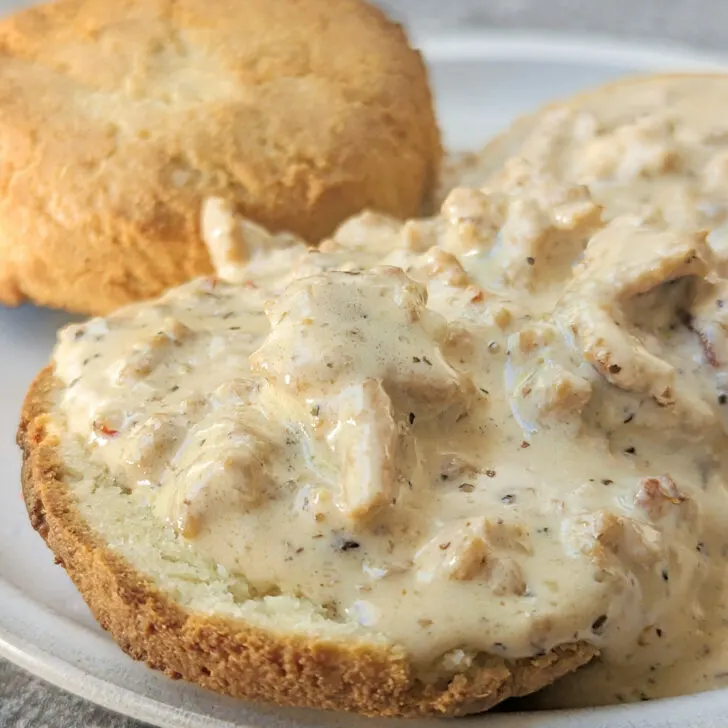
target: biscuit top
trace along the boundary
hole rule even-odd
[[[0,22],[0,185],[4,194],[0,206],[0,300],[19,300],[24,296],[77,310],[105,313],[121,303],[160,294],[161,290],[212,270],[200,237],[197,212],[204,196],[217,195],[233,201],[239,212],[274,230],[292,230],[314,244],[350,215],[370,207],[395,216],[414,215],[426,202],[439,165],[439,138],[422,58],[408,44],[404,33],[377,9],[356,0],[123,0],[63,0],[22,11]]]
[[[143,125],[144,105],[147,112],[161,111],[171,115],[186,104],[197,104],[200,99],[221,100],[239,88],[241,105],[260,87],[279,87],[286,91],[293,87],[308,93],[320,86],[348,86],[356,75],[362,78],[359,101],[363,103],[381,86],[387,73],[397,76],[409,60],[405,52],[393,69],[392,41],[404,38],[400,29],[386,20],[379,10],[355,0],[340,0],[335,3],[318,0],[265,2],[228,0],[162,0],[109,2],[105,0],[63,0],[26,10],[3,20],[1,39],[8,73],[23,68],[41,77],[46,73],[76,89],[93,110],[93,101],[119,103],[123,112],[134,117],[131,126]]]
[[[704,235],[621,217],[603,225],[598,207],[582,187],[566,186],[524,167],[517,184],[496,189],[455,189],[436,218],[403,224],[370,213],[347,222],[319,251],[236,218],[219,199],[206,204],[202,225],[221,276],[197,280],[160,299],[65,329],[55,354],[56,373],[65,386],[60,404],[69,428],[130,498],[140,499],[197,551],[248,581],[256,598],[296,594],[335,622],[355,623],[406,651],[420,670],[462,671],[482,652],[513,658],[541,654],[560,644],[586,639],[601,648],[607,661],[631,660],[646,673],[655,660],[670,664],[716,609],[724,582],[718,569],[725,546],[726,386],[724,365],[728,354],[723,318],[725,286]]]

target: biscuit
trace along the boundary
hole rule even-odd
[[[213,271],[198,230],[201,200],[213,194],[233,201],[238,212],[273,230],[289,230],[314,243],[333,231],[339,222],[364,207],[401,217],[416,214],[434,186],[441,150],[426,72],[420,55],[409,47],[403,31],[378,10],[357,0],[63,0],[16,13],[0,24],[0,302],[12,306],[24,300],[99,315],[131,301],[149,298],[194,276]]]
[[[543,655],[512,660],[492,655],[478,655],[468,671],[440,680],[424,681],[416,676],[405,652],[387,644],[340,633],[332,622],[328,636],[319,624],[296,625],[294,613],[275,612],[276,628],[260,626],[223,610],[201,613],[190,609],[174,597],[176,574],[190,574],[184,583],[207,583],[212,598],[214,574],[205,576],[186,550],[181,565],[172,559],[161,528],[147,528],[141,514],[123,511],[103,516],[104,528],[119,519],[125,535],[138,534],[139,551],[133,563],[108,544],[98,527],[87,518],[89,512],[100,517],[105,507],[126,508],[120,490],[112,501],[89,502],[83,486],[91,472],[82,475],[63,434],[64,426],[56,405],[62,387],[49,367],[37,377],[26,398],[18,438],[24,453],[22,476],[24,497],[33,527],[40,533],[85,599],[97,620],[129,655],[175,678],[184,678],[221,693],[247,699],[271,701],[280,704],[344,710],[378,716],[461,715],[483,711],[510,697],[529,694],[588,662],[598,651],[586,643],[563,644]],[[150,564],[163,559],[170,573],[150,577]],[[162,559],[154,554],[161,548]]]

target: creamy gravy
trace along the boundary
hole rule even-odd
[[[629,211],[647,219],[662,218],[676,226],[720,227],[727,220],[728,206],[725,190],[728,183],[728,126],[724,112],[728,105],[728,80],[725,75],[680,76],[676,75],[629,80],[581,94],[568,104],[558,104],[540,113],[517,121],[508,132],[488,145],[481,154],[466,154],[445,167],[443,197],[456,185],[479,187],[486,182],[496,187],[516,174],[524,161],[537,172],[547,174],[561,182],[586,185],[596,201],[604,206],[607,219]]]
[[[443,192],[456,185],[508,187],[527,169],[559,184],[585,184],[594,200],[601,204],[605,221],[627,213],[648,224],[665,221],[675,229],[707,230],[716,273],[726,276],[728,256],[728,197],[728,124],[723,110],[728,106],[728,80],[723,76],[677,76],[622,83],[580,95],[574,102],[517,122],[507,134],[489,145],[482,154],[469,154],[450,164]],[[728,685],[728,609],[724,592],[724,546],[719,534],[720,525],[728,522],[723,486],[700,493],[701,527],[713,532],[715,540],[708,550],[708,538],[700,543],[710,562],[710,571],[692,607],[703,614],[695,621],[686,606],[683,617],[650,632],[634,647],[618,655],[605,650],[601,659],[538,695],[538,704],[549,706],[585,705],[683,694]],[[706,315],[723,319],[703,329],[704,359],[674,359],[688,352],[685,326],[675,328],[663,318],[659,328],[672,344],[662,353],[675,367],[687,369],[698,364],[708,376],[682,381],[680,387],[694,388],[701,381],[725,389],[727,353],[714,337],[716,333],[723,342],[728,323],[715,309],[722,309],[721,281],[697,306]],[[666,312],[649,305],[649,296],[640,296],[643,321],[656,323]],[[628,266],[638,248],[616,248]],[[653,361],[649,367],[655,382],[661,381],[660,367]],[[672,640],[674,630],[690,632],[688,640]],[[655,428],[655,435],[663,438],[667,423]],[[654,341],[651,336],[643,340],[649,352]],[[682,314],[682,322],[693,328],[690,318]],[[610,281],[606,270],[599,278]],[[634,322],[635,309],[627,313]],[[695,453],[690,444],[685,452]]]
[[[727,393],[725,312],[715,256],[701,235],[623,216],[604,226],[588,192],[524,168],[497,189],[454,189],[436,219],[399,224],[369,213],[351,220],[319,252],[236,219],[216,200],[206,205],[203,228],[221,277],[194,281],[162,297],[62,331],[54,359],[57,375],[66,385],[61,406],[71,429],[132,497],[141,499],[202,553],[249,581],[256,595],[296,594],[318,605],[333,620],[353,620],[407,650],[422,672],[465,669],[479,651],[522,658],[580,638],[601,647],[605,664],[631,663],[636,675],[635,689],[650,693],[654,664],[670,664],[695,647],[695,635],[713,629],[717,603],[724,602],[722,557],[728,543],[724,527]],[[589,696],[590,703],[615,699],[610,686]]]

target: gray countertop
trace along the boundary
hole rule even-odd
[[[435,29],[442,31],[452,27],[527,28],[565,32],[580,31],[677,41],[705,48],[725,50],[728,33],[728,3],[723,0],[584,0],[379,0],[381,4],[400,20],[417,30],[428,31]],[[96,706],[49,685],[0,659],[0,726],[18,728],[140,728],[142,724]],[[0,13],[17,5],[11,0],[0,0]]]
[[[707,49],[725,50],[728,37],[728,3],[723,0],[374,0],[393,16],[410,27],[428,31],[436,30],[441,31],[454,27],[474,28],[529,29],[564,33],[573,32],[586,32],[607,35],[677,42]]]
[[[123,717],[99,707],[52,686],[4,661],[0,661],[0,726],[16,728],[141,728],[143,724]]]

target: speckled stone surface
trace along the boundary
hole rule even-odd
[[[728,50],[728,2],[724,0],[379,0],[381,4],[396,18],[417,30],[427,31],[477,27],[546,30],[562,32],[585,31],[602,34],[675,41],[707,49]],[[0,727],[8,728],[142,728],[143,724],[112,713],[51,686],[0,659]],[[0,12],[6,12],[17,4],[9,0],[0,0]]]
[[[80,699],[54,687],[5,662],[0,661],[0,726],[16,728],[142,728],[143,724],[123,717]]]

